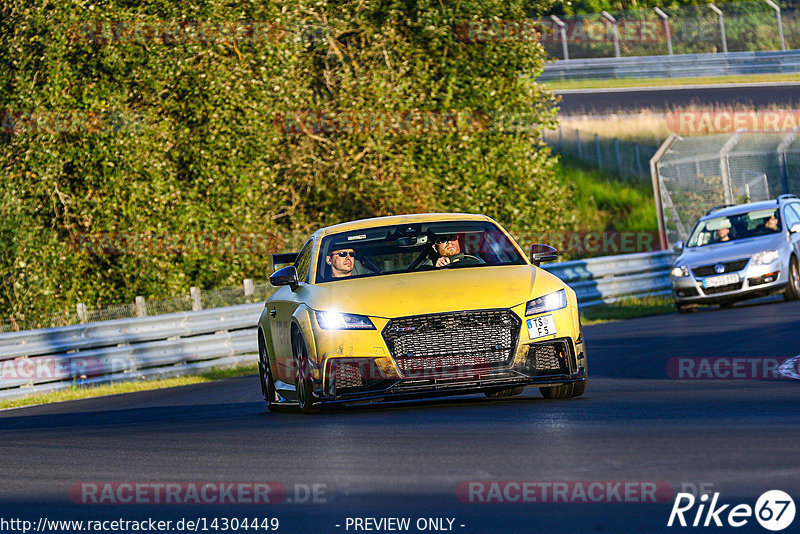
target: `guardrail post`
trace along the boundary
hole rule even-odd
[[[566,35],[565,24],[560,18],[554,15],[549,16],[556,24],[559,28],[559,32],[562,44],[562,51],[564,60],[568,60],[569,58],[568,48]]]
[[[203,309],[202,307],[201,292],[198,287],[191,287],[190,292],[192,304],[192,311],[199,311]]]
[[[781,50],[786,52],[786,47],[782,22],[782,19],[780,7],[771,0],[765,0],[766,3],[775,10],[778,24],[779,36],[781,43]]]
[[[146,303],[144,296],[135,296],[135,308],[137,317],[143,317],[147,316]]]
[[[580,131],[576,129],[575,131],[576,137],[576,143],[578,158],[582,160],[582,148],[580,136]]]
[[[609,13],[606,11],[602,11],[601,14],[602,16],[612,23],[613,41],[615,53],[615,57],[620,58],[620,54],[619,39],[616,19]]]
[[[724,20],[723,12],[716,6],[712,2],[707,5],[718,15],[719,19],[722,44],[723,53],[728,54],[726,34]]]
[[[619,143],[619,139],[615,137],[613,141],[614,143],[614,147],[617,166],[618,170],[621,175],[622,171],[622,161]]]
[[[244,289],[244,293],[247,303],[250,303],[251,298],[254,294],[254,283],[252,279],[244,279],[243,283]]]
[[[563,135],[562,126],[559,122],[558,133],[558,143],[559,147],[563,147]]]
[[[80,323],[84,323],[88,322],[88,316],[87,309],[85,303],[76,303],[76,309],[77,315]]]
[[[671,35],[671,31],[669,22],[669,18],[665,12],[658,7],[653,8],[657,14],[662,18],[663,22],[664,29],[667,42],[668,55],[673,55],[672,39]]]
[[[598,168],[602,168],[603,164],[601,152],[599,139],[599,135],[595,133],[594,137],[595,141],[596,157]]]

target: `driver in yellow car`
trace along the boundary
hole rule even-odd
[[[351,248],[347,248],[345,249],[339,249],[331,251],[326,258],[327,264],[331,266],[331,276],[334,278],[341,278],[351,276],[355,263],[355,251]]]
[[[438,268],[446,267],[452,263],[463,261],[467,264],[480,264],[485,263],[481,259],[475,256],[462,253],[457,234],[447,236],[440,236],[434,241],[433,248],[440,256],[436,261],[434,265]]]

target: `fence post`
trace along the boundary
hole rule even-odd
[[[594,137],[595,141],[596,157],[598,168],[602,168],[603,164],[601,152],[599,139],[599,135],[595,133]]]
[[[673,56],[673,49],[672,44],[671,31],[669,22],[669,18],[665,12],[658,7],[653,8],[657,14],[662,18],[664,27],[665,35],[667,42],[668,54]]]
[[[765,0],[767,4],[775,10],[778,24],[779,35],[781,43],[781,50],[786,52],[786,46],[784,36],[782,21],[781,11],[779,6],[775,4],[772,0]]]
[[[613,39],[614,48],[615,52],[615,57],[619,58],[620,54],[619,39],[616,19],[609,13],[606,11],[602,11],[601,14],[607,20],[612,23]]]
[[[786,155],[786,151],[796,138],[796,134],[788,134],[782,141],[776,149],[778,154],[781,172],[781,184],[784,195],[785,194],[789,193],[789,176]]]
[[[723,53],[727,54],[728,51],[723,12],[716,6],[712,3],[708,3],[708,7],[718,15],[719,19]]]
[[[559,122],[558,135],[558,144],[559,148],[563,148],[563,135],[562,126]]]
[[[137,317],[143,317],[147,316],[146,303],[144,296],[135,296],[135,308]]]
[[[192,311],[198,311],[202,310],[201,292],[198,287],[191,287],[190,292],[192,304]]]
[[[580,131],[576,129],[575,131],[576,137],[576,145],[577,149],[578,159],[582,159],[582,148],[580,136]]]
[[[622,173],[622,161],[620,149],[619,142],[618,138],[614,137],[614,148],[618,171],[621,175]]]
[[[88,316],[87,309],[85,303],[76,303],[76,310],[78,317],[80,323],[84,323],[88,322]]]
[[[559,32],[562,44],[562,51],[564,60],[568,60],[569,58],[568,48],[566,35],[565,24],[560,18],[554,15],[549,16],[556,24],[559,28]]]

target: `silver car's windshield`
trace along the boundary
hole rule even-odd
[[[735,215],[716,217],[700,221],[694,230],[688,242],[688,247],[694,247],[732,241],[780,232],[782,228],[779,211],[775,209],[761,209]]]
[[[462,268],[503,265],[525,265],[526,261],[517,248],[496,225],[489,222],[473,221],[456,221],[452,222],[416,223],[372,228],[329,235],[322,239],[315,283],[416,271],[433,270],[439,268]]]

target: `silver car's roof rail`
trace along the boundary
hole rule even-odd
[[[705,215],[708,215],[715,211],[725,208],[735,206],[735,204],[723,204],[725,205],[721,205],[715,206],[708,210]]]

